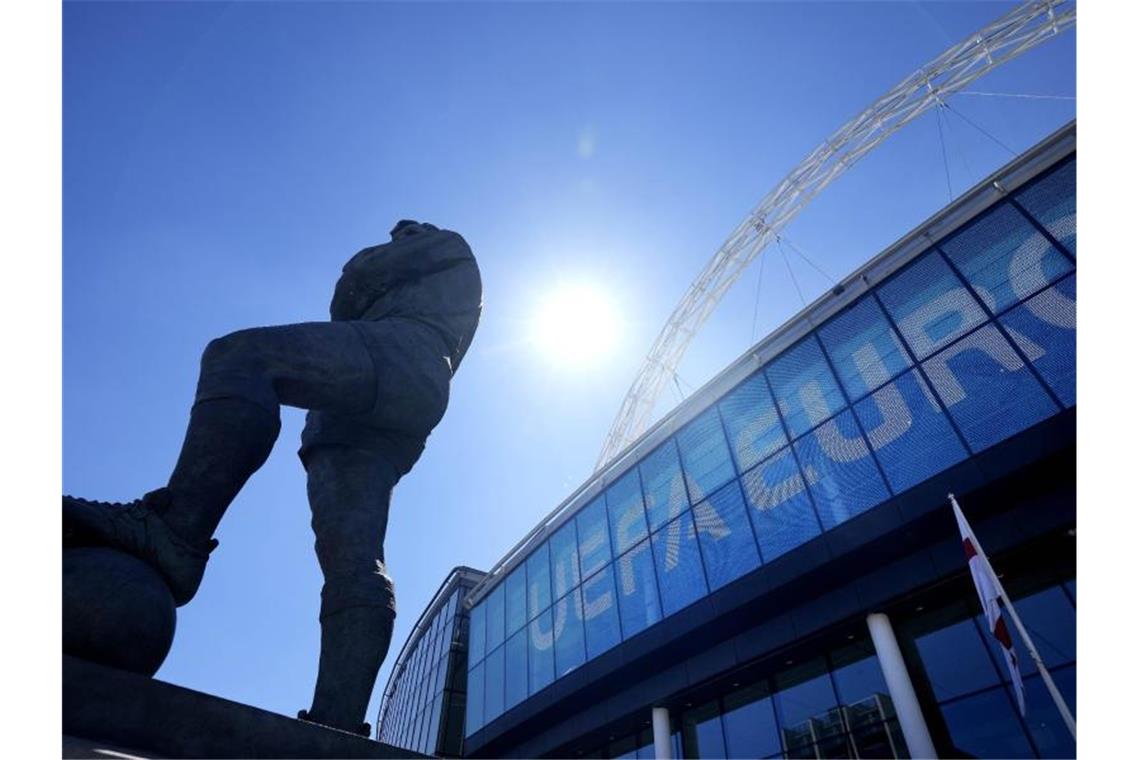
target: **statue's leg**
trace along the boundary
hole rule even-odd
[[[242,330],[210,342],[203,355],[197,393],[182,449],[168,485],[127,506],[64,497],[64,523],[90,539],[132,553],[154,565],[165,576],[179,606],[194,596],[201,580],[214,531],[231,501],[247,480],[266,460],[278,435],[280,404],[352,415],[373,408],[377,394],[374,362],[358,331],[347,323],[320,322]]]
[[[335,445],[320,445],[306,451],[304,459],[308,474],[308,491],[318,559],[324,576],[320,613],[321,645],[319,668],[311,709],[302,712],[302,718],[354,732],[369,733],[364,718],[379,669],[388,651],[395,618],[395,599],[393,585],[384,565],[383,550],[391,492],[400,475],[381,453],[363,448]]]
[[[373,363],[357,331],[345,323],[302,323],[301,324],[243,330],[212,341],[203,354],[196,399],[182,449],[168,485],[172,506],[165,516],[172,528],[191,542],[209,540],[227,508],[248,479],[266,461],[279,431],[279,409],[281,405],[356,414],[370,408],[376,395]]]

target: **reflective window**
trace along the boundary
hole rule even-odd
[[[503,584],[505,591],[506,635],[508,636],[521,629],[527,620],[525,564],[519,564],[511,573]]]
[[[486,609],[487,641],[486,645],[488,653],[502,644],[504,640],[505,612],[504,605],[505,601],[504,584],[500,583],[487,598]]]
[[[1013,729],[1018,723],[1018,717],[1005,690],[998,688],[969,697],[943,704],[940,708],[948,729],[956,757],[1009,758],[1019,758],[1034,757],[1034,753],[1022,731]]]
[[[998,684],[999,677],[973,619],[968,618],[916,638],[915,643],[922,660],[922,664],[935,697],[940,701]]]
[[[1001,311],[1034,293],[1073,270],[1073,263],[1047,241],[1016,208],[1008,204],[1001,204],[943,243],[941,247],[981,300],[994,312]]]
[[[652,535],[652,546],[660,588],[662,606],[664,615],[669,615],[685,607],[708,593],[691,513],[687,512]]]
[[[581,510],[576,517],[576,524],[579,543],[578,549],[582,578],[588,577],[594,572],[609,563],[611,557],[608,524],[604,497],[599,497]]]
[[[714,590],[760,566],[760,557],[739,486],[732,483],[714,494],[707,500],[695,506],[693,512],[706,569],[709,587]]]
[[[960,281],[937,251],[931,251],[920,258],[877,290],[879,297],[897,325],[904,339],[919,359],[925,358],[985,321],[986,314],[973,296]]]
[[[1071,253],[1075,256],[1077,251],[1076,222],[1076,158],[1070,158],[1048,174],[1024,188],[1018,190],[1015,197],[1032,216]]]
[[[486,631],[485,604],[481,603],[473,608],[470,615],[469,640],[469,666],[473,668],[475,664],[482,660],[485,654]]]
[[[484,675],[483,663],[480,663],[471,670],[468,675],[468,682],[466,712],[466,735],[471,735],[483,726],[483,709]]]
[[[677,436],[678,447],[692,500],[699,501],[716,488],[735,476],[734,468],[718,413],[714,405],[683,428]]]
[[[505,656],[505,709],[510,709],[528,696],[527,630],[520,630],[507,640],[504,648]]]
[[[765,371],[775,398],[790,434],[794,437],[800,436],[844,407],[845,401],[815,336],[809,336],[771,362]]]
[[[499,716],[503,711],[505,694],[504,647],[500,647],[488,654],[485,663],[485,674],[484,721],[489,723]]]
[[[552,611],[548,609],[528,624],[529,638],[528,660],[529,670],[529,693],[533,695],[551,683],[554,678],[554,641],[552,617]]]
[[[549,544],[544,542],[541,546],[530,555],[526,562],[528,586],[528,617],[533,618],[540,612],[550,606],[552,600],[551,596],[549,550]]]
[[[776,691],[774,700],[784,743],[790,757],[847,757],[845,729],[830,676],[822,657],[794,666],[778,674],[775,679]]]
[[[614,562],[617,573],[616,580],[622,629],[626,640],[662,618],[654,572],[653,559],[649,541],[645,540]]]
[[[787,439],[780,421],[764,374],[758,372],[726,396],[719,404],[729,438],[738,463],[742,470],[752,466],[787,443]]]
[[[819,336],[832,361],[839,379],[851,399],[860,398],[908,368],[912,364],[900,340],[874,297],[866,296],[819,329]]]
[[[726,744],[726,757],[737,758],[763,758],[781,754],[780,734],[775,718],[773,702],[767,682],[763,681],[759,684],[728,694],[724,700],[723,726]]]
[[[1073,758],[1077,756],[1075,744],[1048,691],[1040,676],[1035,675],[1024,679],[1026,710],[1025,722],[1041,757],[1050,758]],[[1050,668],[1050,674],[1063,698],[1075,715],[1076,697],[1076,666],[1062,668]]]
[[[1072,275],[1003,315],[1000,320],[1013,341],[1038,371],[1044,380],[1068,408],[1076,405],[1076,275]]]
[[[621,477],[606,490],[606,498],[614,555],[620,554],[647,536],[648,532],[642,498],[639,476],[637,470],[633,469]]]
[[[1011,346],[992,324],[982,327],[925,362],[924,367],[931,383],[973,450],[980,451],[1056,412],[1057,408]]]
[[[586,644],[588,658],[595,658],[621,641],[621,634],[614,582],[613,570],[611,566],[596,574],[582,584],[581,588]]]
[[[1014,599],[1014,606],[1023,624],[1029,632],[1038,651],[1047,668],[1070,664],[1076,660],[1076,618],[1075,609],[1059,585],[1031,595]],[[1010,625],[1021,674],[1025,677],[1038,672],[1021,639]],[[1004,661],[1000,646],[992,636],[982,636],[996,659],[1002,666],[999,670],[1003,680],[1008,680],[1008,674],[1004,667]],[[983,632],[987,630],[984,618],[980,614],[976,618]]]
[[[655,531],[667,522],[680,514],[688,507],[689,503],[677,453],[675,439],[670,439],[643,460],[639,466],[645,497],[645,505],[650,531]]]
[[[846,411],[795,443],[795,448],[824,529],[828,530],[880,503],[889,497],[889,493],[862,437],[850,411]]]
[[[684,713],[682,717],[682,737],[685,758],[723,758],[727,757],[718,705],[715,701]]]
[[[581,590],[575,589],[572,593],[555,603],[553,609],[553,625],[555,644],[555,678],[560,677],[583,664],[586,656],[582,614]]]
[[[820,534],[820,524],[791,449],[786,449],[744,475],[742,482],[763,561],[768,562]]]
[[[966,451],[928,386],[916,371],[911,371],[854,405],[854,410],[894,491],[901,492],[966,458]]]
[[[556,598],[564,595],[580,582],[578,556],[578,546],[575,521],[569,519],[550,539],[551,562],[553,574],[553,593]]]

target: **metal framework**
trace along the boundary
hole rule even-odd
[[[952,47],[887,92],[825,140],[772,189],[728,237],[684,295],[653,344],[628,393],[609,432],[595,467],[597,472],[634,442],[647,428],[660,393],[677,368],[687,348],[726,292],[746,269],[817,194],[896,131],[995,68],[1076,24],[1076,9],[1074,0],[1030,0]]]

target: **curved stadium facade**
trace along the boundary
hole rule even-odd
[[[672,757],[907,757],[925,752],[923,732],[941,757],[1074,757],[1075,747],[1027,654],[1019,648],[1027,710],[1021,717],[1001,655],[985,628],[946,494],[956,493],[1069,706],[1075,710],[1076,127],[1074,122],[1023,154],[879,255],[738,359],[582,486],[464,595],[447,658],[450,714],[463,714],[462,741],[442,742],[441,698],[426,693],[408,707],[411,657],[446,605],[432,604],[396,662],[377,726],[382,739],[412,749],[451,756]],[[914,700],[887,684],[886,672],[911,682]],[[895,655],[883,649],[883,626],[899,643]],[[655,709],[661,736],[655,749],[651,724]]]

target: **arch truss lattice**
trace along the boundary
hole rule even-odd
[[[990,71],[1075,25],[1076,9],[1074,0],[1030,0],[953,46],[888,91],[825,140],[782,179],[742,221],[704,267],[676,307],[653,344],[621,406],[606,439],[596,465],[598,471],[635,441],[648,428],[658,397],[677,368],[687,348],[721,299],[744,271],[817,194],[896,131]]]

